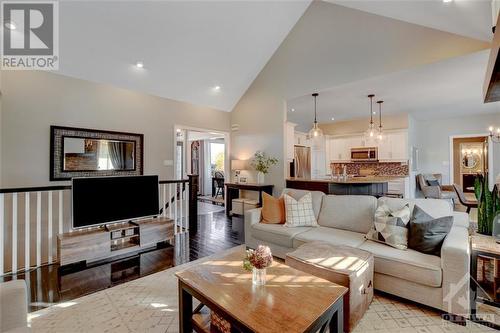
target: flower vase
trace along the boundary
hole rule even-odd
[[[254,267],[252,270],[252,281],[254,285],[261,286],[266,284],[266,268],[260,269],[258,269]]]
[[[262,172],[258,172],[257,177],[257,183],[260,184],[264,184],[265,182],[265,174]]]

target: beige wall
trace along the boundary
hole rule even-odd
[[[339,135],[359,133],[365,132],[367,130],[370,119],[369,116],[365,118],[360,118],[351,120],[341,121],[325,124],[320,124],[320,128],[324,131],[324,134],[331,135]],[[395,129],[408,129],[408,114],[399,114],[397,115],[383,116],[382,121],[383,128],[388,130]],[[377,128],[379,124],[378,118],[374,118],[374,123]]]
[[[412,129],[415,133],[415,139],[414,144],[419,150],[419,168],[418,173],[439,173],[443,174],[443,183],[448,184],[452,181],[450,173],[450,165],[451,161],[450,154],[450,137],[464,135],[478,135],[487,134],[489,126],[500,127],[500,113],[495,114],[491,114],[443,119],[421,120],[414,120],[412,123]],[[491,151],[493,163],[490,167],[494,175],[500,174],[500,144],[493,144],[493,151]]]
[[[266,181],[275,185],[275,193],[279,193],[285,182],[284,147],[284,122],[286,118],[285,101],[295,97],[331,88],[338,85],[401,70],[484,49],[488,44],[455,35],[375,15],[320,1],[313,1],[306,11],[234,108],[231,115],[231,125],[238,124],[240,130],[232,132],[231,143],[231,159],[247,159],[257,150],[262,150],[280,160],[280,164],[271,170]],[[376,38],[383,29],[385,38]],[[370,54],[384,55],[371,58]]]
[[[228,131],[230,126],[230,114],[225,112],[118,88],[108,85],[89,82],[46,72],[26,71],[8,71],[2,73],[1,83],[2,91],[2,116],[0,137],[2,149],[1,178],[3,187],[34,186],[43,186],[58,183],[49,181],[49,155],[50,125],[56,125],[140,133],[144,133],[145,174],[158,174],[162,179],[171,178],[173,174],[173,167],[163,166],[163,160],[174,160],[173,152],[174,124],[224,131]]]

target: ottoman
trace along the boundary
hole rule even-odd
[[[286,255],[286,265],[341,285],[350,288],[344,299],[344,327],[348,332],[353,330],[368,308],[373,298],[373,255],[369,252],[346,246],[337,246],[322,242],[311,242],[303,245],[294,251]]]

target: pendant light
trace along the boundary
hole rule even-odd
[[[382,105],[384,101],[380,100],[376,102],[379,106],[379,124],[377,136],[377,141],[382,142],[380,141],[384,141],[385,137],[383,132],[382,119]]]
[[[368,97],[369,99],[370,97],[370,120],[368,128],[364,134],[365,138],[365,141],[371,141],[375,139],[376,134],[376,130],[375,125],[373,119],[373,98],[375,95],[373,94],[368,95]]]
[[[312,95],[314,99],[314,121],[312,129],[309,132],[309,137],[313,142],[313,148],[318,149],[322,148],[323,142],[323,131],[319,128],[317,120],[317,99],[318,93],[313,93]]]

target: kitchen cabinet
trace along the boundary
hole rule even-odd
[[[327,146],[328,151],[326,158],[333,162],[340,163],[349,162],[351,158],[350,155],[351,148],[368,147],[378,147],[378,159],[383,162],[408,162],[408,139],[406,130],[394,130],[385,132],[386,139],[383,142],[379,143],[375,141],[366,142],[363,135],[359,134],[339,137],[327,137]]]
[[[332,154],[331,156],[332,151],[331,147],[332,141],[331,137],[327,136],[325,138],[325,174],[327,175],[331,175],[331,166]]]
[[[294,158],[295,133],[295,128],[296,124],[290,122],[286,122],[285,125],[285,139],[286,153],[286,157],[287,161],[292,161]]]
[[[307,134],[305,133],[299,132],[295,132],[295,145],[299,145],[303,146],[310,147],[310,143],[307,137]]]
[[[410,190],[409,177],[402,177],[404,178],[394,179],[388,182],[388,193],[393,194],[398,194],[403,196],[403,198],[410,198]]]
[[[392,132],[385,132],[385,140],[378,144],[378,155],[379,161],[385,161],[404,162],[408,160],[408,140],[406,131],[394,131]]]

